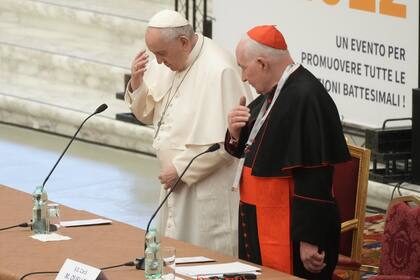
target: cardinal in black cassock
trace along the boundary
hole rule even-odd
[[[244,159],[243,168],[239,168],[240,205],[239,216],[239,255],[242,259],[273,268],[308,279],[330,279],[337,262],[339,245],[340,225],[339,213],[332,191],[332,182],[335,164],[350,160],[337,109],[332,99],[318,79],[302,66],[294,63],[287,50],[287,45],[281,33],[273,26],[256,26],[247,33],[248,37],[241,40],[236,49],[237,62],[242,69],[242,77],[252,85],[260,95],[245,108],[243,100],[228,116],[229,129],[226,136],[225,149],[233,156]]]

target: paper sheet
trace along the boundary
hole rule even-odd
[[[44,242],[51,241],[55,241],[70,240],[71,238],[67,236],[62,235],[55,233],[52,233],[48,234],[36,234],[31,236],[31,238]]]
[[[111,224],[113,222],[110,220],[99,218],[97,219],[78,220],[70,221],[63,221],[59,224],[62,226],[67,227],[86,226],[95,225],[107,224]]]
[[[176,267],[176,273],[179,274],[190,277],[204,276],[211,275],[219,275],[227,273],[251,273],[261,270],[257,267],[245,264],[238,262],[231,262],[233,263],[216,264],[208,265],[192,266],[188,266]]]
[[[213,262],[214,262],[214,260],[203,256],[198,256],[194,257],[188,257],[176,258],[176,261],[175,259],[176,264],[180,264],[195,263]]]

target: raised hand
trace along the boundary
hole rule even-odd
[[[133,61],[131,67],[131,80],[130,82],[131,90],[134,91],[143,84],[143,77],[146,70],[146,66],[148,62],[148,55],[145,50],[141,50],[136,56]]]
[[[228,115],[228,129],[231,136],[235,139],[239,139],[240,135],[241,128],[245,126],[250,116],[250,112],[249,108],[245,106],[246,104],[246,100],[245,96],[241,96],[240,98],[239,105],[232,110]]]

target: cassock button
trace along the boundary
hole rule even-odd
[[[246,223],[242,223],[242,227],[246,227]]]

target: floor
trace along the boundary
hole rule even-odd
[[[75,140],[45,185],[50,200],[78,209],[85,210],[139,227],[144,228],[156,205],[158,198],[160,185],[157,176],[159,168],[157,158]],[[4,124],[0,124],[0,183],[29,193],[33,192],[36,186],[42,183],[69,141],[67,138]],[[28,205],[28,219],[31,215],[30,208]],[[60,218],[65,221],[65,216]]]

